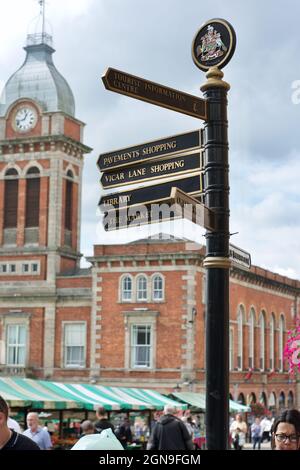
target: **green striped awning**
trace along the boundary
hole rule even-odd
[[[153,409],[162,410],[165,404],[171,404],[178,409],[185,409],[187,405],[170,399],[153,390],[136,388],[112,387],[82,383],[72,383],[52,382],[48,381],[6,377],[0,377],[0,393],[8,402],[11,407],[29,407],[35,409],[80,409],[93,410],[100,406],[104,407],[107,410],[149,410]]]
[[[205,411],[206,407],[206,398],[204,393],[186,392],[173,392],[172,395],[182,401],[192,406],[196,407]],[[240,404],[232,400],[229,400],[229,406],[230,412],[247,412],[252,411],[250,407]]]

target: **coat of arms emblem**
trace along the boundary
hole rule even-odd
[[[207,29],[207,33],[201,37],[201,44],[197,46],[196,51],[197,59],[200,55],[200,60],[203,62],[207,62],[218,58],[223,56],[227,52],[227,48],[222,40],[221,34],[211,25],[208,25]]]

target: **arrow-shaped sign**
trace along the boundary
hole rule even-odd
[[[197,97],[163,85],[129,74],[113,68],[108,68],[102,78],[105,87],[109,90],[166,108],[203,120],[207,120],[207,104],[206,100]]]

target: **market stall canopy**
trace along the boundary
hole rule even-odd
[[[200,409],[205,411],[206,407],[206,399],[204,393],[186,392],[173,392],[172,395],[182,401],[192,406]],[[229,400],[229,404],[230,412],[250,412],[251,408],[247,406],[238,403],[232,400]]]
[[[68,383],[54,382],[21,378],[0,377],[0,395],[9,403],[10,407],[29,407],[33,409],[80,409],[93,410],[100,406],[104,407],[107,410],[159,410],[163,409],[165,404],[171,404],[178,409],[186,409],[187,405],[170,399],[153,390],[136,388],[114,387],[109,387],[84,383]]]

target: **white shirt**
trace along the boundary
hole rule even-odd
[[[12,429],[13,430],[18,433],[21,433],[21,429],[20,426],[17,421],[9,417],[8,416],[7,424],[8,428]]]

